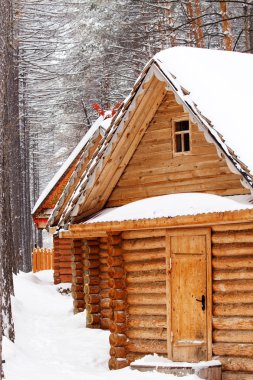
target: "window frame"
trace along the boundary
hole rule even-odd
[[[185,117],[172,118],[172,140],[173,152],[173,156],[187,155],[191,154],[192,150],[191,133],[191,122],[189,118],[190,117],[185,116]],[[176,123],[180,122],[182,121],[188,121],[189,125],[189,131],[188,129],[189,137],[189,145],[190,149],[187,151],[183,151],[177,152],[176,149],[176,135],[180,135],[187,133],[187,132],[184,133],[184,131],[178,132],[176,130]]]

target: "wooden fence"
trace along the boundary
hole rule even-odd
[[[32,253],[32,264],[33,272],[37,272],[39,271],[53,269],[53,259],[54,251],[53,249],[41,248],[34,248],[33,252]]]

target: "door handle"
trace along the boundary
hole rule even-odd
[[[206,307],[205,295],[202,295],[201,299],[197,299],[196,297],[196,301],[198,302],[201,302],[202,304],[202,310],[205,311]]]

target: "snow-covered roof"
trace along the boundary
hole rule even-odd
[[[182,193],[178,194],[172,194],[148,198],[127,204],[123,206],[112,208],[108,208],[103,210],[93,217],[83,223],[84,224],[112,222],[120,222],[130,220],[153,219],[166,217],[171,218],[179,216],[183,216],[203,214],[218,212],[235,211],[247,209],[253,209],[253,197],[249,195],[228,196],[224,197],[216,195],[203,193]]]
[[[98,150],[91,163],[80,179],[79,184],[71,198],[62,216],[60,224],[63,225],[68,222],[80,220],[79,212],[85,210],[85,202],[89,203],[89,195],[95,183],[100,176],[110,156],[122,135],[130,115],[136,106],[136,100],[145,90],[144,84],[154,76],[166,84],[167,88],[174,93],[178,102],[190,116],[193,122],[197,124],[204,133],[207,140],[214,143],[218,152],[226,161],[231,171],[241,175],[242,182],[253,194],[253,152],[251,145],[253,134],[253,121],[250,108],[253,103],[253,93],[251,89],[253,85],[253,77],[251,73],[253,65],[253,55],[232,52],[184,47],[175,47],[160,52],[150,60],[137,80],[130,94],[125,100],[112,122]],[[100,205],[97,211],[104,206]],[[104,198],[104,204],[108,201]]]
[[[163,50],[153,58],[159,65],[162,71],[169,77],[173,76],[175,86],[178,84],[189,92],[189,94],[184,95],[184,99],[198,115],[202,115],[210,127],[211,125],[213,134],[217,139],[221,134],[225,140],[224,148],[229,147],[235,152],[238,157],[249,169],[253,175],[253,151],[252,147],[253,133],[253,119],[252,115],[253,93],[252,91],[253,81],[252,69],[253,65],[253,55],[235,52],[193,48],[180,47]]]
[[[87,145],[92,138],[99,134],[107,129],[110,124],[111,118],[109,117],[104,118],[104,116],[100,116],[93,124],[78,144],[67,159],[60,168],[45,188],[42,192],[35,204],[31,213],[34,214],[42,204],[47,197],[54,188],[58,182],[64,175],[75,160],[81,152]]]

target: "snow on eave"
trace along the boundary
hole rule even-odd
[[[93,185],[97,177],[102,170],[105,157],[109,155],[118,139],[121,135],[124,129],[124,125],[129,116],[129,113],[135,105],[135,99],[145,91],[141,84],[152,78],[153,72],[148,75],[150,67],[152,66],[153,60],[150,60],[140,75],[128,97],[124,101],[113,118],[110,126],[107,130],[105,135],[94,154],[93,159],[91,160],[87,169],[84,173],[76,190],[65,209],[58,225],[62,226],[66,224],[72,216],[78,215],[80,205],[84,203],[86,198],[86,193]]]
[[[46,187],[42,192],[35,204],[32,210],[32,215],[34,215],[39,208],[46,199],[50,194],[57,184],[64,176],[67,172],[70,167],[81,152],[90,142],[91,140],[95,139],[100,135],[104,135],[105,131],[109,124],[111,119],[109,118],[104,120],[103,117],[99,117],[93,124],[78,144],[74,149],[70,155],[60,168]]]
[[[174,218],[183,216],[185,217],[197,215],[203,215],[235,211],[249,210],[253,210],[252,197],[248,195],[242,196],[222,196],[204,193],[179,193],[147,198],[138,201],[132,202],[122,206],[103,210],[81,224],[90,224],[103,225],[103,223],[133,221],[150,220],[165,218]]]

